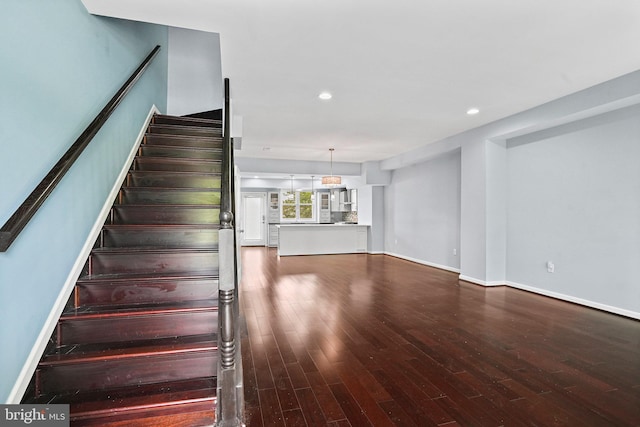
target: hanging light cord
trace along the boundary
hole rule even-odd
[[[330,169],[331,175],[333,178],[332,167],[332,156],[334,149],[332,148],[330,148]]]

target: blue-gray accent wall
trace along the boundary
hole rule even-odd
[[[0,225],[4,223],[152,49],[158,44],[164,46],[150,67],[7,252],[0,254],[0,340],[4,349],[0,353],[0,403],[7,400],[81,250],[153,105],[164,113],[167,100],[167,27],[89,15],[79,0],[3,0],[0,24],[2,39],[0,53]]]

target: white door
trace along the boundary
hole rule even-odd
[[[265,219],[266,197],[266,193],[242,193],[242,212],[240,234],[241,232],[241,246],[266,246],[266,223]]]

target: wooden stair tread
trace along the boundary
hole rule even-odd
[[[155,410],[197,403],[205,403],[209,405],[209,410],[214,411],[216,400],[216,393],[215,386],[210,388],[184,391],[178,391],[167,393],[160,393],[156,396],[151,396],[147,394],[143,396],[121,397],[116,394],[109,393],[109,400],[91,401],[87,401],[77,404],[71,404],[72,418],[74,421],[90,417],[103,416],[107,415],[111,416],[124,413],[141,412],[147,413],[151,410]]]
[[[145,132],[144,136],[154,138],[167,138],[187,141],[195,139],[201,141],[222,142],[222,135],[185,135],[165,133],[159,133]]]
[[[216,126],[192,126],[186,123],[156,123],[152,122],[148,125],[150,129],[163,129],[168,128],[179,130],[177,131],[184,129],[200,131],[201,130],[205,132],[212,131],[219,131],[223,128]]]
[[[148,147],[152,147],[155,149],[161,149],[185,151],[210,152],[214,154],[220,154],[222,151],[222,149],[218,147],[208,147],[192,146],[170,145],[159,145],[147,144],[143,144],[139,147],[143,148]],[[188,139],[192,140],[192,137],[188,137]]]
[[[182,171],[166,171],[144,170],[132,170],[128,172],[132,174],[157,175],[164,175],[187,176],[204,176],[221,177],[221,172],[204,172]]]
[[[118,274],[83,275],[76,282],[83,284],[99,282],[103,281],[118,282],[143,281],[158,281],[181,280],[218,280],[219,275],[207,274],[180,274],[176,273],[170,274],[151,274],[147,273],[135,274],[116,273]]]
[[[120,230],[133,232],[140,229],[142,231],[151,229],[164,230],[189,230],[193,229],[198,230],[220,230],[220,224],[147,224],[105,224],[102,229],[111,230]]]
[[[214,125],[212,126],[218,125],[218,127],[222,126],[222,120],[214,119],[201,118],[182,116],[175,116],[159,114],[155,114],[153,119],[164,120],[168,120],[189,123],[207,125]]]
[[[208,136],[213,136],[222,135],[222,129],[218,127],[205,127],[171,124],[157,124],[151,123],[148,129],[148,133],[159,133],[167,135],[176,135],[197,136],[201,135]]]
[[[209,176],[221,177],[222,173],[218,171],[209,172],[201,171],[203,172],[195,171],[183,171],[179,170],[171,171],[142,170],[136,170],[134,169],[129,171],[129,173],[148,174],[158,174],[181,175]],[[193,159],[193,161],[209,161],[218,162],[214,159]],[[162,159],[166,160],[166,158],[161,157],[158,159]],[[142,159],[149,159],[149,157],[146,157]],[[178,159],[181,160],[186,160],[184,159]]]
[[[220,136],[198,136],[174,135],[158,133],[148,133],[144,135],[144,140],[140,147],[151,146],[159,146],[157,147],[171,146],[189,148],[208,148],[221,150],[220,146],[224,139]]]
[[[85,309],[79,309],[72,312],[65,312],[61,315],[60,320],[61,321],[110,317],[119,317],[150,316],[177,313],[187,313],[205,311],[217,311],[217,300],[205,300],[189,301],[162,305],[158,304],[122,306],[114,309],[90,307]]]
[[[217,254],[218,252],[217,248],[187,248],[183,247],[175,248],[170,247],[166,248],[164,247],[145,246],[141,247],[129,247],[125,248],[115,247],[106,247],[93,249],[91,254],[143,254],[147,253],[162,254],[175,254],[198,253],[213,253]]]
[[[167,356],[169,355],[203,353],[218,350],[217,342],[212,335],[206,340],[198,336],[179,338],[137,341],[125,343],[118,343],[79,345],[73,346],[69,352],[51,354],[44,357],[40,363],[40,367],[50,367],[82,363],[91,363],[100,361]],[[186,338],[194,338],[190,340]]]
[[[189,164],[193,163],[212,164],[220,164],[222,160],[218,159],[212,159],[190,158],[171,157],[151,156],[142,156],[136,159],[138,161],[144,161],[167,162],[182,163]]]
[[[165,192],[188,193],[220,193],[220,188],[209,188],[187,187],[158,187],[130,186],[128,187],[123,187],[122,190],[124,192],[138,191],[139,192]]]
[[[33,403],[57,404],[61,403],[70,404],[70,414],[73,425],[94,425],[98,426],[127,424],[126,420],[130,420],[137,426],[142,424],[152,426],[165,425],[178,426],[176,419],[170,416],[177,413],[183,421],[186,413],[205,412],[211,422],[194,424],[194,420],[188,416],[184,426],[193,427],[197,425],[211,425],[215,416],[215,406],[217,402],[216,378],[212,377],[206,377],[189,380],[162,382],[164,383],[139,385],[101,391],[83,391],[53,395],[44,395],[35,399]]]
[[[216,378],[209,377],[187,380],[168,381],[161,383],[140,385],[133,387],[127,387],[111,389],[107,391],[97,390],[69,393],[63,393],[55,395],[44,396],[34,399],[33,403],[69,403],[78,414],[85,412],[97,410],[101,408],[114,407],[118,400],[136,405],[136,401],[160,402],[166,396],[190,394],[198,395],[203,392],[215,397],[216,385]]]
[[[217,204],[164,204],[160,205],[156,204],[133,203],[131,204],[116,204],[112,206],[115,208],[120,208],[124,207],[153,209],[162,210],[169,208],[186,208],[209,209],[219,209],[221,205]]]

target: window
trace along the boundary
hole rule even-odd
[[[281,194],[282,201],[281,208],[281,221],[313,221],[315,218],[315,198],[312,197],[312,191],[283,191]]]

